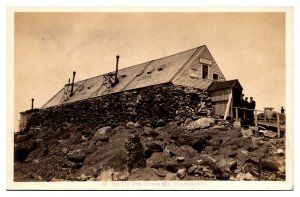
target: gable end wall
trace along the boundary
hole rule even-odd
[[[195,58],[189,63],[177,77],[172,80],[172,83],[176,85],[180,85],[192,87],[202,89],[207,89],[212,82],[213,80],[213,73],[218,74],[219,78],[219,81],[223,81],[226,80],[224,76],[207,48],[208,47],[204,47],[204,49],[198,54],[196,54]],[[205,58],[203,59],[211,60],[211,65],[209,65],[208,72],[208,79],[202,79],[202,63],[200,63],[200,58]],[[191,68],[197,68],[198,72],[198,76],[197,78],[191,77],[190,72],[191,72]]]

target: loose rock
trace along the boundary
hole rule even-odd
[[[188,130],[202,129],[210,127],[214,122],[214,119],[212,118],[201,118],[188,124],[186,127]]]
[[[177,172],[177,176],[181,179],[185,177],[186,175],[186,169],[185,168],[183,169],[179,169]]]

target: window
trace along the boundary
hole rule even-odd
[[[219,78],[218,74],[215,74],[214,72],[213,76],[213,80],[218,80]]]
[[[208,65],[203,64],[202,67],[202,79],[208,79]]]
[[[198,78],[198,69],[196,68],[191,68],[190,73],[190,77],[193,78]]]

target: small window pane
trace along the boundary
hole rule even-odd
[[[196,68],[191,68],[190,71],[190,77],[194,78],[198,78],[198,69]]]
[[[219,78],[218,74],[213,74],[213,80],[218,80]]]

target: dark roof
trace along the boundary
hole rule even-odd
[[[213,82],[209,87],[207,90],[208,91],[212,91],[226,89],[231,88],[235,87],[233,88],[238,88],[243,90],[242,86],[241,85],[238,80],[239,79],[233,79],[235,80],[231,80],[220,82]]]
[[[159,84],[170,82],[170,81],[185,64],[194,54],[196,51],[201,52],[206,46],[205,45],[172,55],[157,59],[133,66],[132,66],[118,70],[118,75],[123,76],[119,78],[119,83],[112,88],[107,89],[103,86],[101,89],[101,85],[104,80],[104,74],[74,83],[74,95],[71,97],[65,100],[65,92],[70,92],[70,86],[66,86],[62,88],[59,92],[46,103],[42,108],[46,108],[64,103],[67,103],[90,98],[118,92],[128,90]],[[148,75],[151,74],[151,77]],[[159,70],[159,68],[163,68]]]

